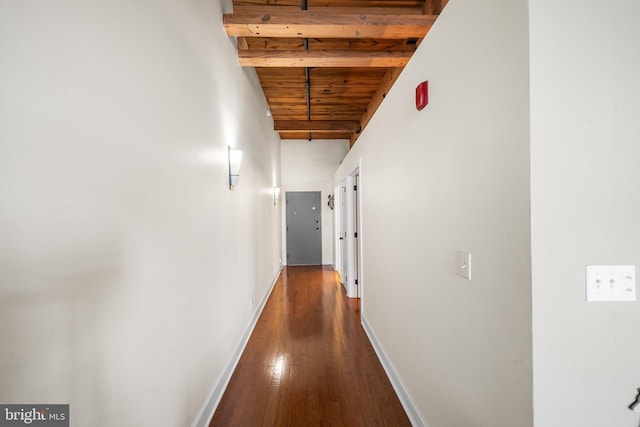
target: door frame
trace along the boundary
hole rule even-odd
[[[339,273],[341,283],[347,292],[347,285],[348,275],[346,258],[346,220],[346,181],[342,180],[334,189],[334,233],[334,269]]]
[[[346,209],[346,216],[347,220],[346,229],[347,236],[346,243],[346,267],[342,261],[342,257],[336,259],[336,263],[340,266],[339,273],[346,272],[347,279],[345,285],[347,296],[351,298],[363,298],[364,292],[364,279],[363,246],[364,237],[362,232],[363,228],[363,218],[362,193],[363,185],[361,159],[359,158],[340,181],[338,188],[342,187],[343,182],[347,189],[346,196],[346,206],[339,205],[340,212],[336,212],[336,217],[342,218],[342,209]],[[340,245],[339,236],[339,231],[334,236],[336,248]],[[358,190],[354,192],[354,185],[358,181]],[[361,301],[361,307],[363,310],[363,305]]]

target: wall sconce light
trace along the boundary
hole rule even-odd
[[[273,198],[274,206],[278,205],[277,204],[277,202],[279,198],[280,192],[280,188],[274,186],[273,188],[273,192],[274,200]]]
[[[232,149],[229,145],[228,149],[229,171],[229,186],[230,190],[234,190],[235,186],[237,186],[239,177],[239,171],[243,153],[241,150]]]

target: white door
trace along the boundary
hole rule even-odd
[[[360,237],[359,214],[359,199],[358,195],[359,187],[359,175],[355,175],[354,180],[353,207],[354,205],[353,213],[354,235],[354,260],[353,258],[354,266],[354,281],[356,288],[356,297],[360,298],[361,296],[359,278],[360,280],[360,248],[359,241]]]
[[[348,272],[347,239],[347,217],[348,219],[346,184],[343,182],[340,186],[340,219],[339,242],[341,258],[341,264],[340,275],[342,284],[346,287],[348,283]]]

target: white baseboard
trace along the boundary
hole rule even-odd
[[[233,353],[215,384],[207,399],[201,408],[192,424],[192,427],[207,427],[211,420],[235,369],[246,346],[261,313],[282,271],[282,266],[278,271],[269,288],[265,294],[254,312],[250,322],[247,327]]]
[[[415,405],[409,395],[404,385],[398,376],[393,366],[387,357],[372,329],[367,321],[363,313],[361,319],[362,325],[386,373],[411,423],[415,427],[428,427],[428,425]]]

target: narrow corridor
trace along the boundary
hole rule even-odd
[[[360,323],[359,300],[347,298],[335,272],[329,266],[285,267],[276,284],[209,426],[407,426],[411,425]]]

